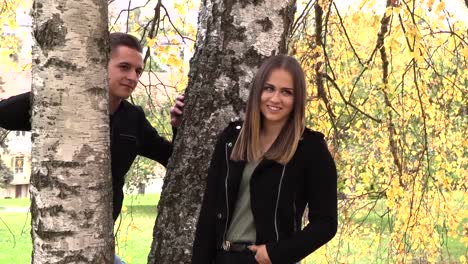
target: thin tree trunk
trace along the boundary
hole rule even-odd
[[[111,211],[112,191],[109,156],[109,139],[106,73],[108,45],[107,18],[107,1],[101,0],[70,1],[64,0],[36,0],[33,7],[33,33],[35,40],[33,48],[33,74],[32,151],[31,201],[33,252],[32,263],[113,263],[114,244]]]
[[[242,117],[250,83],[256,71],[263,60],[270,55],[287,52],[287,41],[295,10],[295,2],[282,0],[232,1],[208,0],[203,2],[200,11],[195,55],[191,62],[188,86],[186,90],[186,101],[183,124],[178,134],[174,152],[169,164],[158,209],[158,215],[153,234],[153,242],[147,263],[190,263],[192,244],[208,167],[217,136],[222,129],[232,120]]]

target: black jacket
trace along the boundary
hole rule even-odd
[[[141,107],[132,104],[123,100],[116,112],[110,116],[111,152],[111,164],[113,188],[113,219],[116,220],[121,211],[123,199],[123,188],[125,180],[125,176],[137,155],[141,155],[157,161],[166,167],[169,158],[172,153],[172,143],[160,136],[147,120]],[[29,92],[0,101],[0,127],[10,130],[31,130],[30,116],[31,100],[31,93]]]
[[[251,206],[255,224],[257,245],[266,244],[268,254],[273,264],[298,262],[327,242],[336,234],[337,226],[337,176],[335,164],[327,148],[323,134],[306,129],[303,134],[294,157],[284,166],[272,160],[262,160],[253,173],[250,183]],[[235,206],[245,161],[233,161],[229,158],[242,124],[238,122],[229,125],[220,136],[215,148],[208,174],[207,186],[205,192],[194,241],[192,263],[197,264],[207,264],[213,261],[217,250],[222,248]],[[308,224],[302,228],[301,221],[306,205],[308,206]]]

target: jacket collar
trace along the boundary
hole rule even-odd
[[[234,135],[231,139],[227,141],[228,153],[227,151],[228,157],[227,157],[230,161],[230,169],[232,173],[232,175],[242,175],[244,169],[247,162],[245,161],[233,161],[229,159],[230,156],[232,152],[233,147],[237,138],[242,127],[242,123],[236,123],[238,122],[234,123],[235,127],[234,131]],[[257,166],[255,170],[261,170],[265,168],[269,167],[276,163],[276,161],[267,159],[263,159]],[[301,139],[302,141],[302,136]]]

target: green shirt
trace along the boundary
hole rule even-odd
[[[250,242],[255,243],[256,239],[256,232],[255,225],[251,208],[250,197],[250,180],[253,173],[260,161],[252,161],[247,163],[244,169],[240,185],[237,199],[236,204],[230,226],[229,227],[227,235],[227,240],[233,242]]]

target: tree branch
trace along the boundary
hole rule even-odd
[[[321,73],[322,77],[326,78],[329,82],[331,82],[333,87],[337,90],[341,98],[345,104],[350,106],[360,113],[377,123],[382,123],[382,120],[381,120],[370,115],[366,113],[358,107],[351,102],[347,100],[346,99],[343,94],[338,85],[327,73]]]

